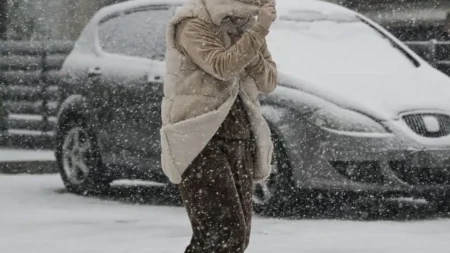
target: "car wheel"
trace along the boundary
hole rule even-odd
[[[108,177],[105,169],[102,165],[100,154],[95,135],[80,119],[65,122],[57,137],[56,142],[57,146],[56,153],[57,161],[61,177],[68,191],[71,192],[85,195],[104,192],[108,188],[111,181]]]
[[[272,172],[268,179],[264,182],[258,183],[254,185],[253,198],[254,209],[256,213],[263,215],[274,216],[284,216],[290,214],[295,203],[295,196],[296,196],[292,180],[292,173],[283,148],[279,141],[275,141],[275,148],[272,161]]]

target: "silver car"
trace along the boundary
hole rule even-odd
[[[280,77],[279,86],[272,94],[260,97],[264,115],[271,127],[276,149],[272,175],[266,183],[255,185],[254,201],[257,211],[279,210],[299,201],[315,198],[324,194],[348,196],[366,194],[383,197],[402,196],[424,197],[448,205],[450,182],[450,79],[433,68],[385,30],[364,16],[339,6],[325,2],[308,0],[280,0],[277,7],[279,15],[267,39],[270,50],[278,66]],[[133,178],[167,182],[160,168],[160,154],[159,135],[165,47],[164,36],[166,23],[183,1],[179,0],[137,0],[114,5],[100,10],[87,25],[61,70],[63,94],[66,99],[59,111],[56,144],[56,154],[63,180],[70,191],[81,193],[103,189],[114,179]]]

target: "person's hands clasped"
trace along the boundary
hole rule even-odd
[[[259,12],[258,18],[258,22],[264,26],[268,29],[270,28],[272,24],[275,20],[277,16],[276,6],[275,1],[274,2],[273,0],[268,3],[262,6]]]

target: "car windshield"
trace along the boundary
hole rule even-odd
[[[316,81],[329,81],[337,75],[359,75],[391,72],[397,72],[403,69],[415,68],[414,62],[401,51],[393,45],[389,39],[356,16],[347,13],[325,14],[314,11],[302,11],[290,10],[281,13],[278,19],[273,25],[268,40],[269,47],[280,71],[285,72],[305,80]]]

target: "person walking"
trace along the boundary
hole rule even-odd
[[[251,224],[253,183],[268,179],[273,149],[270,131],[267,123],[262,116],[258,99],[259,93],[271,93],[277,86],[277,71],[265,39],[273,22],[276,18],[276,8],[274,0],[191,0],[176,12],[169,22],[166,35],[167,50],[166,55],[166,73],[164,81],[164,96],[162,104],[162,126],[161,130],[162,168],[172,183],[179,184],[182,199],[192,226],[193,234],[191,241],[185,253],[235,253],[244,252],[249,243]]]

